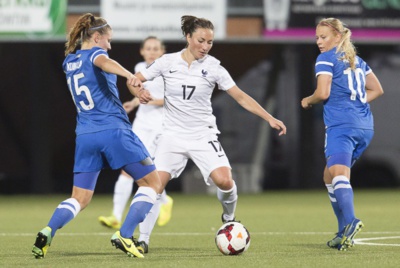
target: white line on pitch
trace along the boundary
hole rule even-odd
[[[391,244],[383,243],[367,242],[363,242],[366,241],[383,240],[396,239],[400,239],[400,236],[392,236],[390,237],[378,237],[366,238],[362,238],[354,239],[355,244],[360,245],[380,246],[400,246],[400,244]]]
[[[251,232],[251,234],[256,235],[329,235],[334,233],[332,232]],[[175,233],[171,232],[165,233],[159,232],[155,232],[151,235],[170,236],[198,236],[214,234],[216,231],[212,231],[208,232],[177,232]],[[66,236],[108,236],[113,234],[113,232],[98,232],[76,233],[68,233],[58,232],[57,235]],[[361,244],[360,242],[372,240],[393,239],[400,238],[400,236],[391,236],[393,237],[359,238],[354,240]],[[36,235],[36,233],[0,233],[0,236],[32,236]],[[393,235],[400,234],[400,232],[390,232],[387,231],[383,232],[362,232],[363,235],[368,234],[380,234],[378,235],[387,234],[391,234]]]

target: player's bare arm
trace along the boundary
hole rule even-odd
[[[138,98],[134,97],[131,101],[128,101],[123,103],[123,107],[127,113],[129,113],[139,106],[140,103]]]
[[[313,94],[313,95],[307,97],[302,99],[301,104],[304,109],[308,109],[312,107],[312,105],[317,104],[324,101],[329,98],[330,94],[331,84],[332,80],[332,76],[331,75],[321,74],[322,75],[318,75],[317,83],[317,87]]]
[[[228,90],[227,91],[228,94],[233,98],[244,108],[250,112],[262,118],[268,122],[272,128],[279,130],[280,130],[279,136],[286,134],[286,127],[283,122],[275,118],[270,114],[256,101],[250,96],[244,92],[238,87],[235,84],[235,86]]]
[[[133,95],[138,98],[140,103],[142,104],[146,104],[150,101],[153,100],[151,95],[150,92],[142,87],[136,86],[134,86],[130,85],[127,81],[127,86],[132,95]]]
[[[383,95],[384,92],[382,87],[378,79],[375,75],[375,74],[371,72],[367,75],[366,76],[366,85],[367,97],[367,101],[368,103]]]
[[[105,55],[100,55],[96,57],[94,61],[94,65],[105,71],[105,72],[114,74],[127,78],[127,83],[128,83],[133,86],[142,87],[142,84],[140,80],[130,72],[127,70],[117,62],[116,61],[109,58]]]

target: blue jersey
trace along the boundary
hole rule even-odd
[[[94,47],[89,50],[79,50],[74,54],[69,54],[63,62],[63,69],[66,75],[67,83],[77,110],[77,119],[76,134],[91,133],[109,129],[131,129],[131,124],[119,98],[119,93],[116,84],[117,76],[114,74],[107,73],[94,65],[95,58],[100,55],[104,55],[108,57],[108,53],[104,50],[98,47]]]
[[[315,67],[316,76],[323,74],[327,74],[332,76],[332,82],[330,96],[324,103],[324,120],[326,128],[335,127],[352,127],[364,129],[373,129],[373,117],[367,99],[367,95],[365,87],[366,75],[372,71],[368,65],[360,57],[356,56],[356,70],[351,70],[348,62],[340,59],[341,53],[336,54],[336,47],[328,51],[320,54],[317,59]]]

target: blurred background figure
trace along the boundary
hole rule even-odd
[[[279,30],[280,31],[286,30],[288,25],[289,19],[290,0],[264,0],[264,11],[265,23],[267,31]]]

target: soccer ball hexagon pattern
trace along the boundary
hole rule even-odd
[[[238,255],[243,253],[249,248],[250,244],[250,234],[246,228],[241,223],[237,222],[229,222],[224,224],[223,224],[217,232],[215,238],[215,242],[219,251],[225,255]]]

